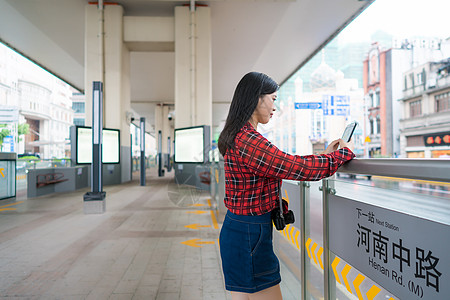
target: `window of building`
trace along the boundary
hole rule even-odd
[[[381,130],[380,131],[380,127],[381,121],[380,123],[380,118],[381,117],[377,116],[376,121],[376,134],[379,134]]]
[[[411,86],[413,89],[415,85],[414,80],[414,73],[413,73],[411,74],[410,75]]]
[[[376,97],[376,93],[372,93],[371,95],[372,103],[372,107],[376,107],[377,106],[376,104],[377,102]]]
[[[79,126],[84,126],[85,124],[85,119],[81,118],[74,118],[73,120],[73,124]]]
[[[419,135],[420,136],[407,136],[406,139],[406,146],[409,147],[413,147],[424,146],[424,140],[423,136]]]
[[[404,79],[404,90],[407,90],[408,85],[407,84],[407,76],[405,76]]]
[[[447,93],[442,93],[435,96],[435,110],[436,112],[440,112],[450,110],[450,92],[445,92]]]
[[[407,157],[410,158],[424,158],[425,156],[425,155],[424,151],[417,151],[413,152],[407,152]]]
[[[85,113],[85,103],[83,102],[73,102],[72,106],[72,110],[73,109],[75,113]]]
[[[377,91],[375,95],[376,99],[376,106],[379,107],[380,105],[380,91]]]
[[[422,72],[417,74],[417,84],[419,85],[423,85],[425,81],[425,71],[423,68]]]
[[[369,120],[370,126],[370,134],[373,135],[374,133],[374,120],[372,119]]]
[[[422,115],[421,102],[423,101],[419,100],[416,100],[409,103],[410,111],[410,115],[411,119],[413,117],[420,116]]]

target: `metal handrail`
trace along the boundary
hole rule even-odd
[[[355,159],[343,165],[339,170],[339,172],[346,173],[366,175],[385,176],[390,177],[403,178],[444,182],[450,182],[450,159],[408,159],[396,158],[392,159],[376,158],[372,158],[370,159]]]
[[[433,181],[440,182],[450,182],[450,159],[437,158],[433,159],[373,158],[368,159],[355,159],[344,164],[337,172],[361,175],[379,176]],[[330,227],[329,220],[330,212],[329,207],[330,195],[336,194],[336,189],[334,188],[335,180],[323,179],[322,184],[319,188],[322,192],[322,244],[323,282],[323,298],[326,300],[336,299],[336,281],[333,276],[331,262],[336,255],[330,251],[329,245],[330,239],[329,240]],[[299,244],[296,245],[301,249],[300,264],[300,278],[302,290],[302,299],[310,299],[310,290],[308,282],[311,278],[309,273],[308,260],[309,252],[306,239],[307,237],[310,209],[309,210],[310,198],[309,182],[301,182],[286,180],[282,181],[297,186],[300,190],[300,209],[299,209],[300,231]],[[221,161],[220,169],[223,170],[223,161]],[[291,201],[296,202],[295,197]],[[221,185],[224,187],[223,180]]]

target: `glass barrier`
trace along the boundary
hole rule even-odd
[[[281,197],[289,200],[289,206],[294,212],[297,221],[274,235],[275,250],[285,269],[282,273],[283,280],[288,279],[281,288],[288,299],[446,299],[450,288],[445,282],[450,282],[450,257],[447,252],[450,247],[450,175],[450,160],[431,161],[423,160],[405,162],[400,160],[358,160],[346,164],[339,177],[334,176],[319,182],[301,182],[283,181]],[[290,297],[289,292],[296,296]]]
[[[338,256],[333,256],[332,265],[333,279],[338,282],[336,290],[331,292],[331,296],[340,289],[344,289],[355,298],[374,295],[388,299],[444,299],[441,284],[447,280],[442,277],[449,263],[448,250],[447,239],[442,240],[443,236],[449,236],[450,213],[450,199],[448,191],[450,184],[444,183],[421,181],[417,187],[414,180],[374,177],[371,182],[356,180],[328,180],[333,182],[334,188],[329,201],[330,243],[352,241],[345,248],[345,253],[353,252],[347,261]],[[346,235],[335,228],[346,226],[351,229]],[[433,189],[421,188],[433,185]],[[335,246],[329,245],[332,251]],[[337,218],[333,214],[340,214]],[[337,234],[338,238],[331,235]]]
[[[132,172],[135,172],[140,170],[140,157],[133,157],[132,160]],[[146,163],[146,168],[155,167],[156,165],[156,159],[151,157],[146,157],[145,161]]]
[[[306,242],[305,244],[308,255],[306,265],[307,271],[309,274],[309,280],[307,280],[306,285],[309,295],[316,299],[320,299],[324,297],[324,287],[323,270],[320,266],[324,264],[318,258],[323,248],[323,232],[322,199],[322,193],[321,189],[322,183],[320,182],[310,182],[309,193],[309,201],[305,201],[307,206],[305,212],[310,215],[304,217],[310,221],[306,223],[305,231],[306,237]]]
[[[24,160],[20,159],[18,160],[17,161],[17,170],[19,173],[22,171],[29,169],[35,169],[52,168],[67,167],[71,167],[71,160],[69,159],[50,159],[28,160]]]
[[[0,200],[3,199],[14,197],[16,196],[16,179],[15,181],[16,173],[16,162],[15,158],[16,154],[14,153],[0,153]]]

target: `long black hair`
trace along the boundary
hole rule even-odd
[[[231,103],[227,119],[224,128],[221,133],[218,140],[218,147],[221,154],[224,155],[228,149],[234,146],[234,142],[236,135],[245,124],[245,123],[249,121],[258,104],[260,96],[276,92],[279,88],[278,84],[270,77],[262,73],[254,72],[249,72],[240,81],[237,86]]]

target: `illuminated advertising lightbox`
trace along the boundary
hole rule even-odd
[[[425,146],[446,146],[450,145],[450,132],[445,132],[443,133],[438,133],[434,134],[424,135],[424,140]]]
[[[120,161],[120,131],[116,129],[108,129],[104,128],[102,132],[102,163],[107,164],[118,164]],[[92,164],[92,129],[89,127],[76,126],[76,164]]]
[[[183,128],[175,129],[174,137],[175,145],[175,163],[203,163],[205,160],[205,130],[204,126],[200,126],[196,127]]]

